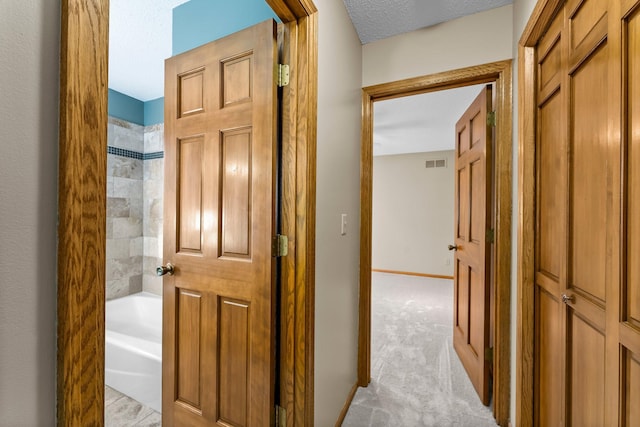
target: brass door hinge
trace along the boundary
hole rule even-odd
[[[281,64],[279,64],[278,69],[278,87],[282,87],[287,86],[289,85],[290,77],[290,70],[289,65]]]
[[[486,232],[486,242],[489,243],[494,243],[495,239],[495,234],[494,229],[487,229]]]
[[[490,126],[495,127],[496,125],[496,116],[495,111],[492,111],[487,113],[487,125]]]
[[[485,362],[492,362],[493,360],[493,348],[491,347],[485,349]]]
[[[288,236],[278,234],[274,236],[272,243],[272,253],[273,257],[282,257],[287,256],[288,252]]]
[[[286,410],[282,407],[278,405],[276,405],[276,427],[286,427]]]

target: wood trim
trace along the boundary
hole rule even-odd
[[[58,240],[57,357],[57,425],[72,426],[102,425],[103,421],[104,381],[104,307],[106,228],[107,84],[108,2],[103,0],[64,0],[62,4],[60,74],[59,184],[58,199]]]
[[[512,158],[512,60],[507,60],[415,78],[362,88],[361,174],[360,308],[358,370],[358,385],[365,386],[370,382],[370,352],[371,266],[372,188],[372,119],[373,103],[376,101],[476,84],[495,82],[497,98],[496,113],[498,120],[496,135],[496,157],[495,161],[496,181],[496,262],[495,269],[496,285],[494,371],[494,415],[499,425],[507,425],[510,405],[510,332],[511,261]]]
[[[405,275],[423,277],[431,278],[444,279],[449,279],[453,280],[454,276],[423,273],[412,272],[378,269],[374,268],[370,271],[376,272],[392,274]]]
[[[534,340],[535,336],[534,323],[534,287],[535,267],[534,263],[535,233],[534,229],[535,211],[535,132],[537,67],[536,69],[535,47],[550,24],[557,10],[564,5],[565,0],[538,0],[519,41],[518,54],[518,183],[519,204],[518,209],[517,287],[518,291],[517,314],[516,371],[516,417],[515,426],[530,427],[534,425]]]
[[[352,388],[349,393],[342,409],[336,422],[335,427],[339,427],[342,426],[343,421],[346,416],[353,399],[356,393],[358,388],[358,384],[356,382]]]
[[[494,367],[494,415],[499,425],[503,426],[507,425],[510,415],[511,373],[511,290],[512,286],[511,273],[512,241],[512,197],[513,173],[512,169],[513,149],[513,116],[512,63],[508,60],[496,81],[496,115],[498,123],[496,127],[495,163],[493,167],[495,174],[495,251],[494,269],[495,292]]]
[[[315,279],[315,224],[316,202],[316,151],[317,115],[317,12],[310,16],[298,19],[298,54],[297,59],[298,77],[296,146],[297,162],[291,166],[296,168],[296,239],[296,262],[295,340],[293,344],[295,351],[295,405],[293,426],[314,426],[314,359]]]
[[[536,45],[550,24],[558,9],[564,5],[565,0],[538,0],[532,12],[525,28],[519,41],[519,45],[527,47],[532,47]]]
[[[104,425],[104,308],[106,185],[108,30],[108,0],[62,0],[60,115],[58,290],[58,371],[57,390],[58,412],[57,424],[67,426]],[[295,261],[283,263],[283,282],[288,292],[286,316],[283,320],[287,364],[283,399],[288,406],[288,426],[313,426],[313,376],[315,246],[315,169],[317,113],[317,9],[311,0],[266,0],[286,25],[291,35],[290,57],[296,61],[296,67],[292,67],[293,82],[289,91],[293,98],[288,114],[290,135],[284,143],[292,162],[284,162],[288,203],[283,206],[284,228],[296,238],[290,239],[290,253]]]
[[[516,369],[516,425],[524,427],[533,427],[534,389],[534,282],[535,275],[534,263],[535,167],[535,135],[536,93],[533,80],[535,71],[535,53],[533,48],[519,45],[518,103],[519,107],[518,122],[518,170],[518,242],[517,257],[518,261],[517,278],[518,299],[517,316]]]
[[[373,146],[373,96],[363,89],[362,94],[361,150],[360,171],[360,256],[359,313],[358,358],[358,386],[367,387],[371,379],[371,286],[372,254],[372,230]]]

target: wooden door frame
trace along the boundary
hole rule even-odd
[[[371,343],[371,266],[373,137],[373,103],[377,101],[477,84],[496,82],[496,114],[497,120],[495,144],[495,232],[495,275],[496,279],[494,361],[494,416],[500,425],[506,425],[509,419],[510,397],[510,312],[511,278],[511,231],[512,175],[512,60],[497,62],[362,88],[361,174],[360,283],[358,373],[358,385],[364,387],[370,383]]]
[[[104,425],[104,355],[107,117],[109,0],[63,0],[61,7],[60,108],[59,152],[57,314],[57,426]],[[285,25],[285,38],[289,44],[283,55],[291,64],[291,84],[285,90],[283,120],[283,232],[289,236],[289,255],[282,263],[282,279],[281,404],[287,411],[287,426],[313,426],[314,348],[315,208],[317,100],[317,9],[312,0],[265,0]]]
[[[535,230],[535,180],[536,176],[535,155],[537,96],[537,70],[535,48],[549,26],[558,9],[564,5],[565,0],[538,0],[519,41],[518,52],[518,184],[519,204],[518,208],[517,289],[518,294],[516,356],[516,416],[515,425],[523,427],[532,427],[534,423],[534,348],[535,330],[534,326]]]

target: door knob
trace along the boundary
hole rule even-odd
[[[568,304],[568,303],[573,301],[574,300],[574,296],[572,295],[562,294],[561,298],[563,303]]]
[[[451,251],[456,251],[458,248],[458,246],[456,245],[448,245],[448,250]]]
[[[167,263],[166,266],[160,266],[156,268],[156,274],[157,276],[172,275],[174,274],[174,267],[171,263]]]

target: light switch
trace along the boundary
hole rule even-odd
[[[341,235],[343,235],[343,236],[347,234],[347,214],[342,214],[341,217]]]

